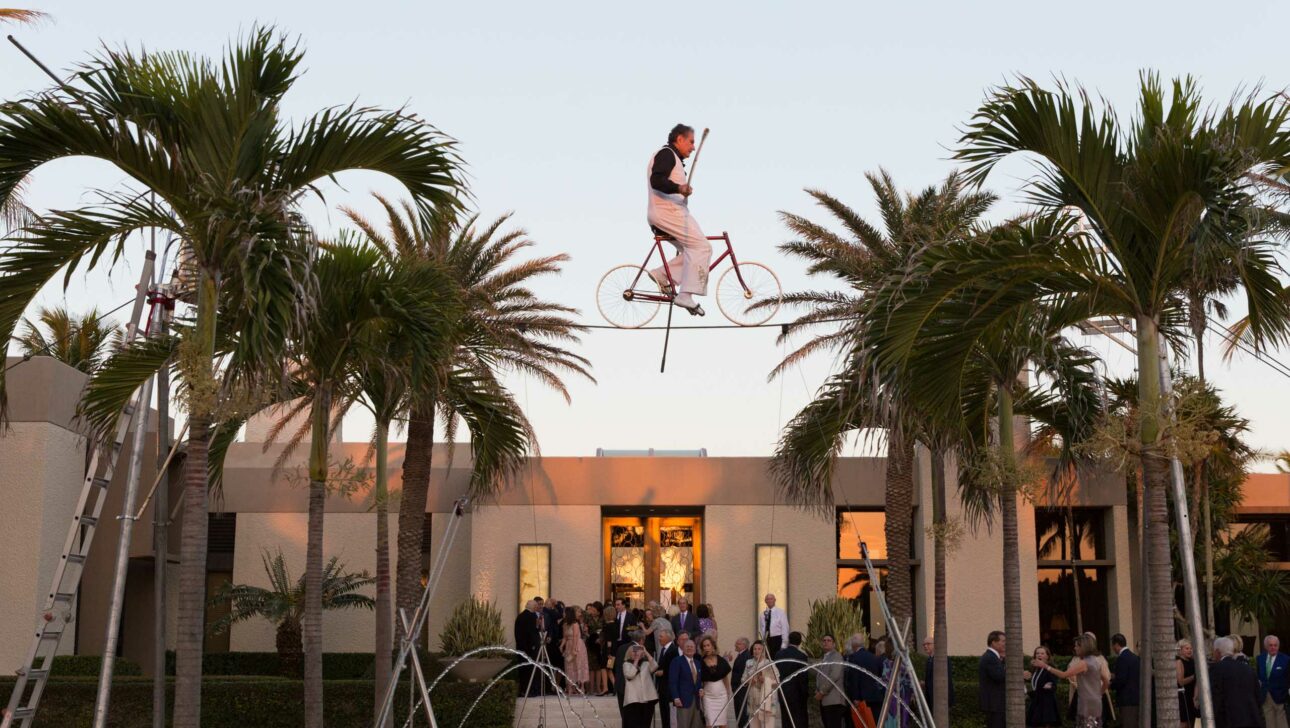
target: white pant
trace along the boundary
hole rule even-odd
[[[665,232],[672,238],[678,254],[666,263],[667,271],[676,282],[678,292],[706,296],[709,270],[712,256],[712,247],[695,220],[683,207],[650,216],[649,223]],[[649,272],[657,282],[666,283],[669,277],[661,266]]]

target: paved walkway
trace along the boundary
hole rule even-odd
[[[621,728],[616,700],[613,696],[594,697],[573,696],[566,700],[547,695],[545,699],[536,697],[517,701],[515,727],[520,728],[567,728],[594,728]],[[545,704],[545,721],[543,724],[543,706]]]

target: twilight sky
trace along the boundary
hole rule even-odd
[[[542,285],[543,294],[581,309],[586,323],[601,323],[594,301],[595,282],[612,265],[641,259],[649,240],[644,221],[646,163],[676,121],[713,128],[696,180],[692,209],[706,232],[729,231],[742,258],[769,263],[790,291],[812,285],[797,262],[780,257],[774,246],[788,238],[776,211],[787,210],[826,220],[801,189],[824,188],[868,215],[875,215],[864,173],[884,166],[908,189],[933,184],[952,168],[948,153],[988,87],[1019,72],[1046,81],[1057,75],[1086,85],[1128,114],[1141,68],[1198,76],[1209,99],[1220,100],[1254,84],[1277,90],[1290,83],[1280,45],[1266,41],[1268,29],[1290,25],[1290,5],[1273,2],[1243,2],[1218,15],[1209,2],[1131,3],[1093,0],[1075,6],[992,0],[978,3],[732,2],[653,4],[588,2],[366,3],[225,0],[219,3],[30,0],[22,5],[48,11],[55,19],[32,28],[6,27],[49,66],[66,71],[103,43],[217,54],[228,40],[258,22],[275,24],[304,41],[306,71],[286,103],[295,118],[332,104],[405,105],[461,141],[479,211],[487,218],[514,210],[513,223],[530,231],[540,253],[567,252],[574,258],[561,276]],[[535,382],[511,380],[537,427],[544,455],[593,455],[596,448],[707,448],[712,456],[768,454],[781,424],[805,403],[832,363],[822,358],[769,383],[765,376],[783,354],[774,329],[674,332],[667,374],[658,374],[661,332],[592,331],[581,349],[593,362],[598,383],[571,381],[572,405]],[[1253,443],[1268,450],[1290,448],[1290,381],[1251,358],[1222,363],[1213,357],[1207,370],[1253,425]],[[78,205],[92,187],[114,185],[121,177],[104,165],[71,159],[40,170],[28,195],[38,208]],[[40,302],[110,309],[130,296],[144,245],[137,243],[129,260],[110,273],[77,274],[66,293],[55,283]],[[309,211],[322,230],[339,227],[338,203],[370,209],[370,191],[398,192],[375,175],[351,174]],[[0,50],[0,98],[47,85],[39,71],[7,43]],[[1013,213],[1030,165],[1017,158],[995,172],[988,185],[1004,198],[992,217]],[[1112,373],[1131,372],[1131,361],[1109,341],[1085,339],[1106,356]],[[365,440],[371,422],[354,415],[345,423],[347,440]],[[706,323],[724,323],[710,298]]]

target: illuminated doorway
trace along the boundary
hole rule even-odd
[[[698,603],[701,572],[701,516],[617,516],[602,518],[602,532],[605,594],[611,599],[627,598],[631,607],[642,607],[653,600],[666,607],[673,605],[682,595],[692,603]]]

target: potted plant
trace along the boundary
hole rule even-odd
[[[827,634],[833,636],[840,652],[844,643],[854,634],[864,634],[863,618],[857,603],[844,597],[833,597],[810,602],[810,614],[804,647],[806,652],[814,658],[819,658],[822,654],[820,639]]]
[[[441,646],[451,674],[458,679],[473,682],[489,680],[511,663],[509,655],[500,653],[492,654],[485,653],[464,659],[458,658],[480,647],[506,647],[500,612],[491,603],[477,599],[473,596],[459,604],[452,612],[439,635]]]

